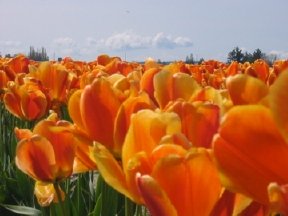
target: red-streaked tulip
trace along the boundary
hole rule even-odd
[[[14,115],[20,118],[30,120],[34,120],[38,119],[42,117],[47,113],[48,107],[48,99],[43,91],[43,89],[40,84],[31,79],[25,79],[23,84],[19,84],[14,82],[9,82],[7,90],[4,95],[3,100],[5,104],[6,109]]]

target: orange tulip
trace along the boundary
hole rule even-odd
[[[23,84],[19,84],[12,81],[8,83],[7,90],[4,95],[3,100],[5,104],[7,110],[19,118],[30,120],[35,120],[40,118],[44,116],[48,109],[48,100],[43,90],[43,87],[35,80],[24,77]]]
[[[187,101],[202,88],[198,85],[198,84],[194,78],[187,74],[183,73],[176,73],[172,71],[164,70],[163,70],[159,72],[154,76],[154,87],[155,91],[154,92],[155,98],[158,103],[160,108],[164,109],[167,104],[171,101],[181,98]]]
[[[76,75],[70,72],[62,65],[57,63],[47,62],[43,62],[41,63],[40,63],[39,67],[30,72],[30,76],[31,76],[39,80],[40,80],[44,87],[48,89],[48,93],[51,100],[56,106],[57,104],[58,103],[66,103],[67,99],[67,96],[71,88],[72,89],[73,88],[77,81]],[[57,112],[57,107],[56,110]]]
[[[227,88],[229,92],[231,99],[234,104],[234,105],[251,104],[255,104],[257,103],[268,94],[269,89],[268,88],[263,81],[260,80],[251,76],[243,74],[239,74],[232,77],[228,77],[226,81]]]
[[[218,177],[218,173],[212,161],[211,157],[207,151],[203,149],[191,149],[190,151],[186,151],[183,149],[181,153],[174,150],[170,152],[166,150],[169,147],[161,144],[158,149],[153,151],[154,157],[158,154],[157,151],[161,152],[160,156],[154,166],[150,175],[137,175],[137,183],[140,193],[152,215],[162,216],[169,215],[187,216],[188,215],[209,215],[218,199],[221,191],[221,185]],[[163,150],[167,154],[163,155]]]
[[[288,165],[287,155],[288,157],[288,148],[273,119],[270,110],[260,105],[246,105],[232,108],[227,114],[220,127],[219,134],[215,137],[214,144],[214,148],[215,156],[219,165],[219,169],[223,175],[223,182],[226,187],[243,193],[261,203],[269,204],[266,189],[269,183],[275,181],[280,184],[284,184],[288,181],[288,176],[282,168]]]
[[[70,101],[68,105],[69,112],[71,117],[76,124],[80,127],[83,132],[87,133],[90,138],[91,139],[106,145],[109,149],[113,150],[114,142],[113,137],[114,123],[118,110],[120,106],[120,101],[115,90],[111,85],[107,79],[103,78],[99,78],[94,80],[92,84],[85,87],[83,91],[79,91],[72,95]]]
[[[194,104],[187,102],[178,100],[166,107],[168,112],[174,112],[178,114],[181,120],[182,126],[182,133],[186,135],[191,142],[193,146],[201,147],[210,148],[213,136],[217,132],[219,125],[219,118],[220,120],[219,110],[218,106],[211,104],[206,103],[202,103]]]
[[[135,178],[137,172],[141,171],[143,174],[151,172],[151,168],[149,156],[153,150],[160,142],[162,138],[167,135],[181,132],[181,125],[179,117],[174,113],[158,113],[151,110],[141,110],[132,116],[130,125],[122,149],[122,163],[123,169],[118,162],[108,150],[102,145],[98,143],[96,144],[94,152],[95,159],[99,170],[106,182],[118,191],[124,194],[135,202],[139,203],[143,202],[140,196],[136,185]]]
[[[53,183],[68,177],[73,173],[96,169],[96,165],[92,157],[90,157],[90,148],[92,148],[92,142],[82,134],[76,130],[72,124],[66,121],[58,120],[58,119],[55,113],[50,115],[47,119],[41,121],[35,125],[33,131],[26,129],[20,129],[16,128],[15,131],[16,135],[19,140],[16,151],[16,163],[19,169],[33,178],[38,181]]]

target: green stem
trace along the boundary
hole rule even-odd
[[[62,200],[61,192],[59,188],[59,184],[58,182],[54,182],[53,185],[56,192],[56,194],[61,210],[62,215],[65,216],[66,216],[66,213],[64,203]]]
[[[133,216],[134,214],[134,209],[135,205],[129,198],[125,197],[125,216]]]

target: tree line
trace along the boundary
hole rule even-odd
[[[231,63],[232,61],[236,61],[241,63],[248,62],[252,63],[258,59],[262,59],[266,61],[268,64],[272,65],[273,63],[277,58],[277,56],[273,54],[267,54],[263,52],[262,51],[262,50],[258,48],[256,49],[251,53],[250,53],[246,51],[245,52],[237,46],[234,49],[228,53],[227,58],[227,63]],[[201,58],[198,60],[196,59],[192,53],[190,55],[186,56],[186,58],[185,62],[191,64],[200,64],[205,59]]]

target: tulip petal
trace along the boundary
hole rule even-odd
[[[80,101],[80,107],[82,120],[86,130],[89,136],[94,140],[103,144],[112,150],[114,144],[113,135],[114,123],[116,116],[118,110],[120,106],[120,103],[109,82],[103,78],[95,80],[91,85],[85,87],[82,94]]]
[[[271,107],[272,112],[277,124],[278,124],[280,130],[285,139],[287,144],[288,144],[288,91],[287,93],[288,85],[288,71],[286,71],[281,73],[275,82],[271,87],[271,90],[269,96],[270,102],[269,106]]]
[[[151,215],[156,216],[168,216],[166,215],[173,216],[178,216],[178,215],[174,207],[164,191],[161,188],[158,184],[152,177],[148,175],[145,175],[141,176],[140,173],[137,177],[137,185],[140,192],[142,196],[145,201],[145,204],[148,208]]]
[[[194,215],[209,215],[212,209],[219,197],[221,189],[220,182],[218,178],[218,174],[206,150],[202,149],[192,149],[184,158],[176,155],[169,155],[158,161],[154,167],[151,176],[159,183],[160,187],[164,190],[174,206],[179,216]],[[181,187],[178,186],[181,181]]]
[[[118,162],[117,162],[113,156],[105,146],[95,142],[94,147],[94,155],[97,166],[99,171],[103,177],[106,183],[107,183],[116,190],[130,198],[132,200],[134,199],[133,198],[127,187],[125,176],[123,171],[121,167]]]
[[[34,193],[40,206],[45,207],[49,206],[52,202],[57,203],[59,202],[54,186],[52,183],[44,183],[37,181],[36,181],[34,189]],[[60,186],[58,186],[61,194],[61,198],[63,202],[65,198],[65,193],[61,190]]]
[[[282,168],[288,166],[288,149],[287,145],[281,136],[271,114],[270,110],[260,105],[248,105],[246,106],[238,106],[234,107],[228,112],[223,121],[219,131],[220,135],[216,135],[214,139],[214,153],[220,169],[224,186],[236,191],[243,193],[261,203],[268,204],[268,199],[266,189],[269,183],[276,181],[281,184],[287,183],[288,173]]]
[[[82,119],[80,109],[80,101],[81,95],[83,90],[78,90],[74,92],[69,99],[68,104],[68,111],[71,118],[76,125],[81,129],[85,131],[85,128]]]
[[[50,142],[46,139],[37,135],[35,135],[29,139],[24,139],[20,141],[17,145],[16,152],[16,163],[17,167],[25,173],[31,176],[35,179],[40,181],[49,182],[55,180],[55,169],[56,161],[53,147]]]
[[[210,104],[202,104],[197,107],[192,104],[188,102],[182,101],[177,101],[166,110],[176,112],[182,121],[182,133],[186,135],[191,142],[193,146],[201,147],[205,147],[207,148],[211,147],[211,144],[213,136],[217,131],[219,126],[219,110],[218,106]]]
[[[260,80],[251,76],[243,74],[239,74],[232,77],[228,77],[226,83],[230,96],[234,104],[234,105],[251,104],[255,104],[257,103],[268,94],[268,88],[263,81]]]
[[[141,110],[132,116],[131,123],[124,142],[122,151],[122,155],[123,167],[125,171],[128,160],[132,157],[138,152],[144,151],[149,155],[164,135],[178,133],[181,129],[181,123],[179,117],[174,113],[158,113],[151,110]]]
[[[154,108],[153,104],[152,104],[150,99],[146,93],[142,93],[136,97],[130,97],[125,101],[124,101],[120,107],[115,120],[114,135],[114,143],[115,141],[114,151],[119,153],[119,157],[121,154],[122,146],[130,124],[131,115],[143,109],[150,109]]]

